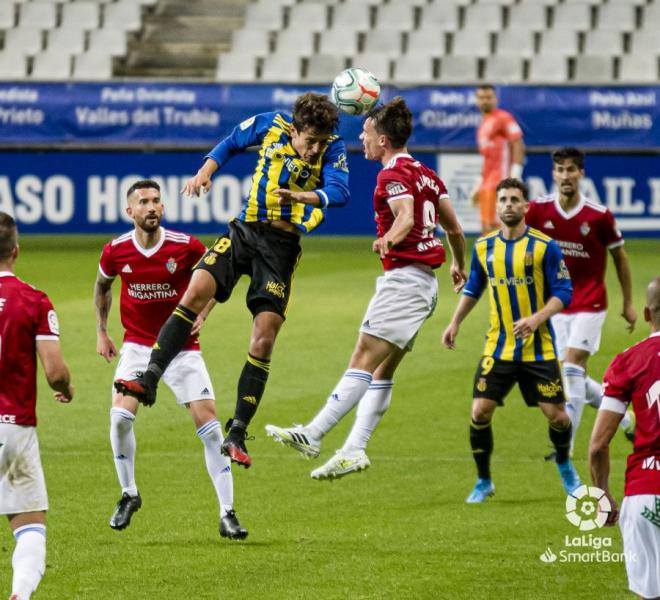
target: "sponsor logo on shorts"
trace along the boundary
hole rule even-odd
[[[555,398],[562,390],[561,379],[556,379],[555,381],[547,383],[537,383],[537,389],[543,397],[548,398]]]
[[[210,266],[214,265],[216,263],[217,255],[215,252],[209,252],[204,256],[203,261],[204,263]]]
[[[655,495],[655,510],[651,510],[651,509],[645,506],[641,516],[645,518],[655,525],[660,528],[660,497]]]
[[[16,415],[0,414],[0,423],[9,424],[15,424],[16,422]]]
[[[272,281],[268,281],[265,286],[267,292],[275,296],[280,298],[284,298],[285,294],[285,285],[281,283],[277,283]]]

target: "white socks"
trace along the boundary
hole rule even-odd
[[[327,400],[325,405],[312,421],[306,426],[314,438],[320,439],[332,429],[361,399],[367,390],[372,380],[372,373],[355,369],[348,369],[344,374]]]
[[[135,480],[135,459],[136,441],[133,429],[133,423],[136,415],[123,408],[113,407],[110,412],[110,438],[116,470],[123,493],[127,493],[132,496],[137,496],[138,492]]]
[[[355,422],[342,449],[347,452],[364,451],[371,436],[391,402],[393,382],[392,380],[373,380],[368,389],[360,401],[357,409]]]
[[[567,395],[566,409],[572,424],[572,431],[571,446],[572,448],[576,433],[579,426],[586,401],[586,378],[585,369],[577,365],[566,362],[564,362],[563,367],[564,376],[566,383],[566,397]]]
[[[28,600],[37,587],[45,571],[46,543],[46,527],[42,524],[29,524],[16,529],[13,533],[16,540],[16,544],[12,559],[13,574],[12,595],[17,595],[20,600]]]
[[[221,454],[221,445],[223,441],[223,437],[221,431],[220,423],[214,419],[204,424],[197,430],[197,434],[203,444],[207,470],[214,486],[220,506],[220,512],[221,518],[227,512],[233,510],[233,480],[229,458]]]

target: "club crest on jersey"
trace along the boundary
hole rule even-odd
[[[585,236],[589,234],[588,233],[590,232],[590,227],[588,223],[584,222],[585,223],[582,223],[580,227],[580,231],[584,237]]]
[[[176,261],[172,258],[170,258],[165,265],[168,271],[172,274],[176,271],[177,267],[178,266]]]
[[[531,252],[527,252],[525,255],[525,259],[524,263],[526,267],[533,266],[533,255]]]

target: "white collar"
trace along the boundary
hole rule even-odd
[[[156,245],[151,248],[147,249],[143,248],[138,242],[135,229],[133,229],[132,234],[132,240],[133,244],[137,251],[147,258],[149,258],[159,251],[162,246],[165,240],[166,234],[165,228],[161,226],[159,229],[160,233],[160,238]]]
[[[660,336],[660,331],[652,333],[649,337],[656,337]]]
[[[0,271],[0,277],[16,277],[16,276],[13,272],[9,271]]]
[[[555,207],[558,212],[562,216],[566,219],[570,219],[576,215],[581,211],[585,204],[587,199],[582,193],[579,193],[579,200],[577,204],[573,209],[568,212],[564,211],[559,201],[559,192],[555,192],[554,197],[554,201]]]

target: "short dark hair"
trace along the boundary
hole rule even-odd
[[[490,90],[494,92],[495,92],[495,88],[492,84],[488,83],[483,83],[478,85],[476,89],[479,90]]]
[[[506,178],[501,180],[496,187],[496,194],[502,189],[507,189],[512,188],[520,190],[522,193],[524,200],[528,202],[529,200],[529,191],[527,185],[518,179],[514,178]]]
[[[0,212],[0,260],[6,260],[10,258],[13,251],[17,244],[17,227],[15,219],[10,215],[4,212]]]
[[[293,106],[292,119],[293,125],[299,133],[305,130],[312,130],[317,133],[323,135],[328,135],[332,134],[338,125],[339,119],[339,112],[337,107],[330,100],[325,94],[311,92],[300,95]]]
[[[560,163],[568,159],[572,160],[577,167],[582,170],[584,169],[584,160],[585,156],[584,153],[577,148],[573,147],[562,147],[552,153],[552,159],[553,163]]]
[[[386,136],[390,141],[394,148],[401,148],[405,146],[412,132],[413,116],[402,97],[397,95],[391,101],[384,105],[377,107],[368,113],[368,118],[372,119],[375,128],[378,133]]]
[[[138,189],[145,189],[152,188],[157,189],[160,193],[160,186],[156,181],[147,179],[145,180],[139,180],[132,184],[128,190],[126,196],[128,198]]]

